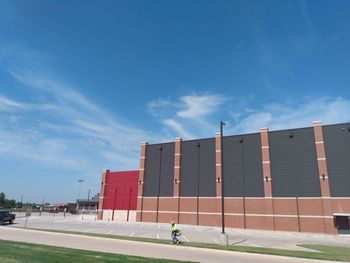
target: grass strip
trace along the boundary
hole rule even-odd
[[[132,256],[110,253],[98,252],[76,249],[57,247],[56,246],[40,245],[28,243],[0,240],[0,262],[5,263],[18,263],[22,262],[31,263],[69,263],[74,262],[74,263],[115,262],[150,262],[163,263],[182,262],[184,261],[179,261],[163,259],[158,259]]]
[[[263,254],[283,256],[303,258],[323,260],[329,260],[346,262],[350,262],[350,248],[344,247],[328,246],[324,245],[306,244],[298,245],[298,246],[315,250],[319,251],[321,252],[298,251],[281,249],[258,247],[243,246],[233,245],[225,246],[217,244],[206,243],[192,242],[186,242],[181,244],[181,246],[203,248],[220,250],[242,252]],[[98,237],[133,241],[146,242],[161,244],[171,245],[169,240],[138,237],[121,236],[105,234],[95,233],[84,233],[75,231],[51,230],[32,228],[30,229],[34,230],[78,235]]]

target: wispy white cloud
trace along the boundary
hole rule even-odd
[[[227,96],[212,94],[212,102],[209,96],[202,96],[194,97],[193,95],[181,97],[173,104],[172,111],[168,112],[166,116],[156,116],[164,127],[171,130],[174,138],[179,136],[185,139],[199,138],[204,137],[212,137],[218,130],[218,124],[220,120],[224,120],[228,124],[225,128],[225,134],[238,134],[255,132],[259,132],[261,127],[267,127],[271,130],[278,130],[292,128],[307,127],[311,126],[313,121],[320,120],[325,124],[332,124],[350,121],[350,118],[347,112],[350,107],[350,100],[339,97],[335,98],[329,97],[309,97],[298,100],[270,103],[260,105],[256,104],[253,97],[239,98],[235,98]],[[209,105],[208,109],[202,109],[202,105]]]
[[[213,113],[217,110],[219,106],[225,102],[225,98],[218,94],[213,94],[211,95],[193,95],[180,97],[180,101],[182,102],[181,108],[183,109],[179,111],[178,110],[177,115],[182,118],[196,119],[205,117]]]
[[[179,137],[186,138],[195,138],[195,135],[189,132],[184,128],[182,124],[177,121],[173,119],[165,119],[161,122],[167,126],[174,130]]]
[[[201,136],[207,136],[208,132],[214,132],[216,129],[215,121],[213,121],[217,113],[223,111],[219,108],[229,100],[220,94],[206,93],[208,94],[195,94],[187,95],[174,99],[158,99],[148,103],[148,109],[152,114],[161,124],[165,125],[165,129],[168,130],[173,137],[181,137],[185,139],[192,139]]]
[[[26,68],[22,71],[17,68],[10,72],[14,80],[19,84],[31,90],[39,97],[45,98],[44,102],[30,98],[24,103],[15,100],[4,96],[0,96],[0,110],[11,110],[12,118],[4,114],[0,115],[1,123],[0,137],[2,142],[0,152],[37,161],[45,164],[58,166],[91,174],[97,175],[102,168],[121,169],[138,169],[139,143],[150,137],[150,133],[139,128],[102,108],[78,92],[76,88],[68,85],[58,79],[39,72],[30,71]],[[14,110],[21,109],[19,113]],[[21,118],[20,122],[16,121]]]
[[[239,133],[252,132],[258,132],[261,127],[267,127],[271,130],[276,130],[311,126],[313,121],[320,120],[325,124],[332,124],[350,121],[350,118],[347,112],[350,106],[350,101],[340,97],[336,98],[329,98],[325,97],[321,98],[315,97],[311,97],[298,101],[287,101],[280,103],[274,103],[263,105],[259,108],[255,108],[254,111],[247,114],[236,121],[234,127],[230,128],[231,132]]]
[[[4,96],[0,95],[0,111],[10,111],[18,109],[24,108],[24,105],[8,98]]]
[[[156,117],[162,115],[165,110],[171,109],[175,106],[173,102],[169,100],[165,99],[157,99],[148,103],[147,106],[148,110]]]

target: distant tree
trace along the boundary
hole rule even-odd
[[[6,200],[6,204],[5,208],[15,208],[16,206],[16,201],[12,199],[10,200]]]
[[[6,197],[4,193],[2,191],[0,194],[0,207],[5,207],[6,203]]]

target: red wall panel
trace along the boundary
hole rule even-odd
[[[138,181],[139,171],[123,171],[121,172],[110,172],[106,179],[106,186],[104,194],[105,194],[104,198],[103,209],[120,210],[136,210],[137,206]]]

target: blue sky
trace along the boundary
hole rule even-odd
[[[41,202],[42,198],[50,202],[73,201],[78,195],[78,179],[84,179],[80,197],[87,197],[88,189],[94,194],[99,191],[101,169],[107,168],[114,171],[138,169],[140,144],[144,140],[152,143],[174,140],[177,136],[186,139],[212,137],[218,131],[220,119],[226,121],[225,134],[258,132],[262,126],[272,130],[310,126],[315,119],[329,124],[349,121],[350,95],[350,0],[315,1],[267,1],[263,0],[225,1],[166,0],[138,1],[43,1],[39,0],[21,1],[0,0],[0,189],[9,197],[19,200],[22,193],[25,201]]]

